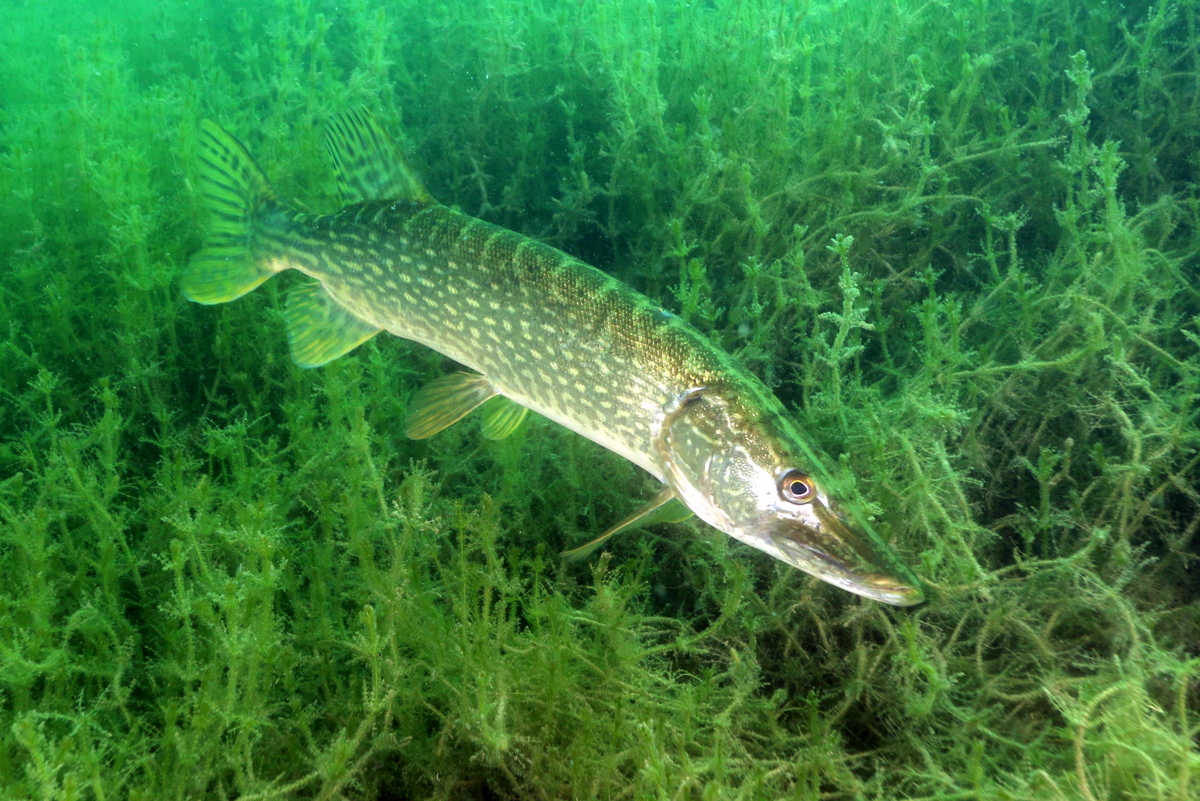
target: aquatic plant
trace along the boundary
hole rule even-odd
[[[1194,3],[670,2],[568,3],[534,0],[452,3],[286,0],[237,7],[211,0],[185,5],[98,2],[66,15],[49,5],[9,4],[0,13],[0,523],[0,783],[9,798],[800,798],[1191,799],[1200,780],[1198,375],[1197,22]],[[220,309],[189,306],[176,293],[174,275],[200,241],[203,215],[193,192],[197,122],[210,116],[242,134],[284,193],[315,210],[337,204],[319,138],[324,118],[366,104],[400,137],[437,198],[580,255],[679,311],[763,376],[843,468],[863,514],[929,579],[932,600],[916,610],[887,609],[818,584],[693,523],[624,534],[591,563],[563,565],[556,552],[586,542],[654,489],[638,469],[542,420],[495,444],[465,424],[419,444],[402,437],[407,396],[448,365],[417,346],[386,338],[314,372],[289,363],[276,286]]]

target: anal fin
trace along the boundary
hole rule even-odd
[[[297,365],[307,368],[319,366],[335,359],[358,346],[383,329],[363,321],[339,304],[317,282],[296,287],[290,292],[285,309],[289,344],[293,359]]]

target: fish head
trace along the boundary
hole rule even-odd
[[[654,446],[664,477],[679,497],[699,517],[729,535],[807,573],[850,592],[886,603],[905,606],[920,603],[925,599],[918,580],[893,551],[869,529],[853,525],[828,490],[828,482],[813,449],[786,417],[782,405],[772,396],[752,405],[732,394],[705,387],[691,390],[664,409]]]

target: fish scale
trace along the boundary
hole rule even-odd
[[[262,237],[273,250],[272,270],[295,269],[317,279],[333,299],[362,319],[394,335],[419,342],[487,376],[501,394],[617,452],[662,479],[660,471],[649,458],[651,422],[669,398],[691,387],[739,380],[744,371],[674,315],[600,271],[552,247],[442,206],[429,207],[400,202],[376,201],[351,207],[331,216],[296,215]]]
[[[483,435],[507,437],[531,409],[623,456],[663,482],[663,489],[643,507],[576,552],[583,555],[618,531],[647,523],[682,519],[692,513],[735,538],[841,588],[888,603],[909,605],[924,598],[917,580],[873,531],[853,528],[826,486],[832,480],[814,449],[764,384],[689,324],[605,273],[551,246],[438,204],[424,191],[397,146],[366,111],[339,114],[329,125],[327,140],[346,208],[329,215],[302,214],[277,198],[261,170],[238,140],[212,122],[203,124],[200,189],[214,222],[204,248],[193,256],[181,280],[184,295],[200,303],[230,302],[280,271],[298,270],[315,280],[290,292],[285,313],[293,358],[304,367],[321,366],[382,331],[424,344],[476,372],[444,375],[417,391],[411,401],[405,430],[412,437],[429,437],[492,400],[484,409]]]

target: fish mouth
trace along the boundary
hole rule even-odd
[[[848,526],[840,513],[815,500],[812,505],[817,521],[816,526],[807,521],[792,519],[772,521],[764,532],[786,561],[795,567],[839,588],[881,602],[899,606],[910,606],[923,603],[925,595],[916,577],[889,547],[869,534],[857,531]]]

